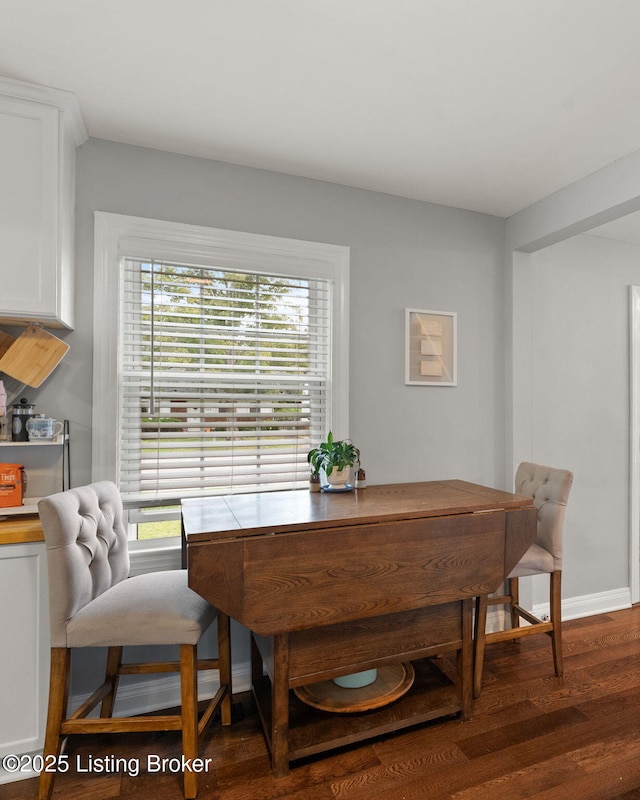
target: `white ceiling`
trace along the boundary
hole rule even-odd
[[[509,215],[640,148],[640,1],[625,0],[0,0],[0,75],[76,92],[91,136],[284,172],[504,216]]]

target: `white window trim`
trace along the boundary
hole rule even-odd
[[[332,335],[337,343],[349,341],[349,247],[247,233],[96,211],[94,215],[94,334],[93,359],[92,480],[117,480],[118,462],[117,446],[119,403],[119,378],[117,366],[117,338],[115,333],[119,328],[122,257],[152,258],[206,265],[267,271],[282,275],[299,274],[302,268],[314,276],[330,279],[332,288]],[[339,391],[331,391],[332,405],[328,412],[328,424],[335,438],[348,438],[349,381],[348,346],[334,346],[331,364],[331,388],[339,386]]]

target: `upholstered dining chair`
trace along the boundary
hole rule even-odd
[[[180,730],[184,760],[198,757],[199,739],[219,706],[223,725],[231,722],[231,668],[228,618],[188,587],[186,570],[172,570],[129,577],[129,557],[121,496],[114,483],[103,481],[49,496],[38,503],[46,544],[49,582],[51,643],[50,691],[44,750],[44,763],[56,763],[63,739],[73,733]],[[180,672],[181,703],[180,714],[112,717],[119,675],[152,672]],[[108,647],[105,682],[75,711],[67,715],[71,654],[72,648]],[[179,645],[179,662],[122,664],[123,647],[130,645]],[[197,669],[219,669],[220,686],[198,721]],[[218,658],[198,662],[196,652],[198,641],[217,617],[218,630]],[[55,772],[41,771],[37,800],[48,800],[52,794]],[[184,797],[197,797],[197,771],[184,770]],[[86,717],[101,702],[100,717]]]
[[[555,674],[560,677],[563,673],[561,604],[561,579],[563,544],[563,525],[566,507],[573,480],[572,472],[523,461],[517,468],[514,493],[532,498],[537,509],[537,538],[507,577],[507,594],[499,596],[483,596],[476,598],[476,606],[474,644],[474,698],[480,696],[485,647],[487,643],[518,639],[524,636],[545,633],[551,637]],[[520,606],[519,595],[519,577],[549,573],[550,579],[550,611],[548,620],[542,620]],[[511,627],[505,630],[486,633],[487,605],[507,605],[510,611]],[[520,627],[521,618],[530,624]]]

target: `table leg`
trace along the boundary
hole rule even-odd
[[[465,598],[461,603],[462,647],[458,654],[457,665],[458,679],[461,707],[461,718],[466,721],[471,717],[473,700],[473,637],[472,630],[473,602],[472,598]]]
[[[272,730],[271,734],[272,756],[272,768],[275,777],[283,777],[289,772],[289,648],[288,633],[274,635],[274,657],[272,689]]]
[[[256,688],[257,683],[263,676],[264,668],[263,659],[253,634],[250,636],[251,642],[251,664],[252,686]]]

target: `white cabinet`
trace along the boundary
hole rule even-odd
[[[0,221],[0,250],[4,264],[0,303],[0,323],[21,324],[34,321],[53,327],[73,328],[73,263],[76,147],[88,138],[75,96],[66,92],[0,78]]]
[[[43,542],[0,545],[0,626],[3,642],[0,652],[0,759],[6,755],[19,755],[39,750],[43,745],[47,708],[49,671],[48,589],[45,546]],[[0,770],[0,783],[29,775],[18,775]]]

